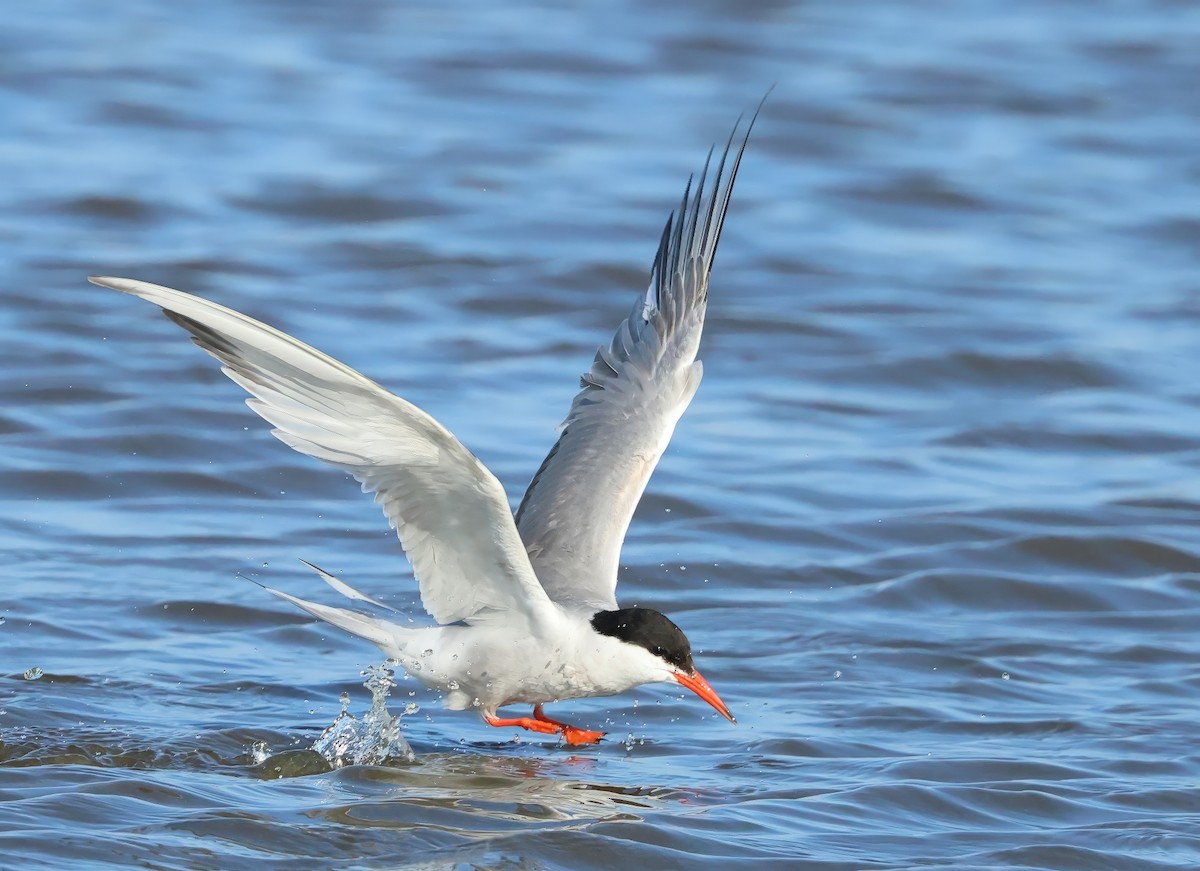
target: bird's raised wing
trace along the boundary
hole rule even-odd
[[[529,485],[516,515],[517,525],[539,579],[552,600],[570,608],[616,609],[615,591],[621,547],[631,518],[649,479],[700,382],[703,368],[696,358],[705,316],[709,277],[738,168],[757,114],[757,110],[737,151],[733,150],[736,126],[717,165],[711,188],[705,188],[713,154],[712,150],[694,192],[690,178],[680,208],[668,219],[652,266],[650,286],[618,328],[609,346],[600,348],[561,427],[560,436]]]
[[[238,312],[183,292],[135,280],[93,277],[91,282],[144,299],[161,307],[169,318],[191,333],[194,343],[223,363],[222,371],[254,396],[246,404],[275,427],[272,433],[295,450],[349,471],[382,508],[413,565],[424,607],[438,623],[535,620],[553,606],[534,574],[514,524],[504,490],[488,469],[445,428],[429,415],[346,366],[287,335]]]

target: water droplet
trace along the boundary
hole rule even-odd
[[[1001,676],[1003,680],[1010,680],[1010,674],[1007,672],[1003,672]]]
[[[477,707],[481,706],[481,700],[477,697],[472,700],[472,706]]]
[[[834,679],[840,679],[842,675],[842,674],[841,670],[835,670],[834,675]]]
[[[34,666],[24,672],[24,679],[32,681],[39,680],[44,676],[44,672],[40,667]]]
[[[447,685],[447,688],[452,691],[458,690],[460,686],[456,680],[450,680]]]
[[[252,744],[250,748],[250,752],[255,764],[262,764],[270,755],[270,749],[265,741],[257,741]]]
[[[405,705],[404,714],[407,715],[414,715],[420,711],[420,706],[416,703],[410,702]]]
[[[458,661],[459,655],[457,654],[453,654],[451,658],[453,662],[454,661]]]
[[[339,697],[339,702],[343,713],[348,711],[350,706],[351,700],[349,693],[343,690]]]
[[[264,569],[269,567],[269,563],[265,561],[261,564]]]
[[[428,658],[433,654],[433,650],[431,648],[427,648],[421,652],[422,657]]]
[[[421,663],[417,662],[412,662],[409,668],[410,671],[417,672],[421,671],[422,669]]]

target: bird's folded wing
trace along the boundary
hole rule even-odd
[[[622,543],[637,504],[650,477],[701,380],[702,366],[696,358],[705,316],[709,276],[736,175],[754,118],[736,152],[732,134],[716,169],[711,188],[705,189],[712,151],[694,192],[690,180],[678,212],[669,218],[653,263],[649,290],[637,299],[629,317],[620,324],[610,344],[599,349],[561,428],[560,436],[531,482],[516,515],[518,528],[540,581],[553,601],[572,608],[616,609],[615,589]]]
[[[273,434],[298,451],[349,471],[378,502],[397,534],[414,568],[424,608],[440,623],[532,619],[552,606],[533,572],[517,532],[502,486],[482,463],[431,416],[344,365],[289,336],[240,313],[189,294],[140,281],[108,277],[89,279],[94,283],[145,299],[161,307],[169,318],[190,332],[196,344],[221,362],[225,374],[252,394],[247,405],[274,426]]]

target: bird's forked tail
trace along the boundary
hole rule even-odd
[[[270,593],[290,603],[321,620],[375,644],[391,659],[399,659],[402,653],[401,630],[393,622],[348,609],[329,606],[302,599],[264,585],[260,585]],[[316,566],[303,560],[307,565],[315,571],[333,588],[348,598],[369,603],[388,610],[395,610],[363,594]]]

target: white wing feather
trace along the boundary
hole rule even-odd
[[[536,620],[547,617],[553,607],[530,566],[501,485],[484,465],[431,416],[344,365],[289,336],[240,313],[183,292],[135,280],[91,277],[91,282],[144,299],[161,307],[169,318],[192,333],[194,343],[222,362],[225,374],[252,394],[249,406],[274,426],[273,434],[298,451],[344,469],[354,476],[381,506],[412,563],[424,607],[438,623]]]

